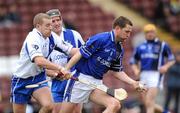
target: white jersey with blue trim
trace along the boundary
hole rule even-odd
[[[50,39],[48,37],[44,38],[40,32],[35,28],[27,35],[27,36],[25,40],[21,49],[20,56],[20,57],[15,67],[15,69],[13,73],[14,76],[22,78],[26,78],[37,75],[42,72],[44,71],[44,69],[37,66],[33,61],[33,59],[37,56],[42,56],[46,58],[47,58],[50,53],[49,54],[50,44]],[[62,41],[58,40],[59,36],[52,32],[51,35],[53,37],[54,43],[57,47],[62,48],[67,52],[67,54],[69,53],[72,47],[71,45],[64,45]],[[63,47],[66,46],[68,47]],[[52,46],[51,49],[53,48]]]
[[[62,52],[56,51],[58,50],[52,50],[54,51],[50,54],[49,59],[54,63],[58,64],[62,66],[65,66],[67,63],[69,58],[68,55],[67,55]],[[66,40],[66,42],[73,44],[71,45],[76,48],[77,48],[82,45],[84,45],[85,42],[83,40],[81,36],[77,31],[73,30],[71,30],[73,34],[74,37],[68,38],[71,40]],[[64,28],[62,28],[62,32],[61,32],[59,40],[65,41],[65,38],[64,34],[66,31],[66,29]],[[74,44],[71,43],[72,42],[74,41]]]
[[[160,66],[164,65],[165,61],[165,57],[167,57],[167,60],[170,61],[174,60],[175,59],[173,54],[172,53],[172,52],[168,44],[163,41],[164,42],[159,41],[156,37],[156,39],[151,41],[147,41],[137,47],[134,52],[133,56],[130,60],[130,64],[137,64],[140,60],[141,70],[144,71],[153,71],[151,70],[157,71]]]

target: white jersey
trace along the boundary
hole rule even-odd
[[[65,54],[56,50],[53,50],[53,51],[50,56],[50,60],[55,63],[60,65],[64,67],[67,63],[68,61],[68,57],[69,59],[68,55]],[[75,41],[75,45],[73,45],[70,41],[66,40],[65,39],[64,32],[66,32],[66,29],[64,28],[62,28],[62,31],[60,35],[60,39],[59,40],[65,41],[72,44],[74,47],[78,48],[79,45],[78,44],[79,42],[81,46],[82,45],[85,43],[82,38],[81,36],[77,31],[71,30],[73,34],[74,38],[74,40],[73,37],[69,39],[72,39]]]
[[[46,38],[44,38],[40,32],[35,28],[27,35],[27,36],[25,40],[21,49],[20,56],[19,60],[18,61],[16,66],[15,67],[15,72],[13,72],[13,75],[17,77],[23,78],[32,77],[30,76],[35,76],[44,71],[45,70],[41,68],[36,65],[33,61],[33,59],[37,56],[42,56],[46,58],[48,57],[50,50],[49,52],[50,46],[52,50],[54,48],[49,45],[50,43],[50,41],[48,37]],[[71,49],[72,49],[72,45],[66,44],[59,40],[59,36],[52,32],[51,34],[54,40],[54,44],[56,45],[68,54],[69,54]]]

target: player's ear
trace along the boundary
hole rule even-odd
[[[120,26],[116,26],[115,29],[116,32],[120,32],[121,31],[121,27]]]
[[[116,25],[118,26],[115,26],[115,30],[121,30],[120,26]]]
[[[37,23],[36,28],[39,28],[41,26],[38,24]]]

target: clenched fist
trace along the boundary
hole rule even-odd
[[[61,68],[59,72],[56,74],[55,78],[58,80],[66,80],[71,78],[71,73],[64,68]]]

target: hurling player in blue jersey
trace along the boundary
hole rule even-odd
[[[46,80],[46,74],[45,69],[49,69],[54,71],[51,72],[54,73],[54,77],[56,77],[56,72],[61,72],[62,67],[58,65],[47,60],[48,56],[52,51],[55,45],[61,49],[63,51],[68,54],[69,54],[73,53],[72,46],[73,45],[68,45],[63,43],[62,41],[58,40],[59,36],[52,32],[51,31],[52,27],[51,24],[52,21],[50,16],[44,13],[39,13],[34,17],[33,21],[34,29],[28,33],[28,34],[24,42],[20,53],[20,57],[17,63],[14,67],[15,68],[13,74],[11,85],[11,101],[13,104],[13,112],[16,113],[25,113],[27,103],[30,101],[31,97],[38,101],[41,106],[39,113],[51,113],[53,108],[53,101],[52,99],[50,90],[46,82],[37,87],[28,89],[24,86],[34,84]],[[68,71],[67,73],[64,75],[68,75]]]
[[[122,16],[118,17],[120,18],[115,19],[112,31],[108,32],[99,33],[89,38],[85,45],[81,46],[79,51],[73,56],[65,67],[64,70],[68,70],[73,66],[75,65],[75,69],[76,69],[74,76],[84,80],[92,83],[96,85],[103,85],[102,80],[104,74],[109,71],[112,71],[112,76],[114,76],[118,79],[123,81],[131,85],[135,88],[139,88],[139,82],[135,81],[129,77],[128,76],[123,70],[122,64],[122,60],[124,51],[122,45],[123,42],[128,38],[129,38],[132,31],[132,22],[128,19]],[[67,101],[62,103],[62,108],[64,108],[60,110],[60,113],[71,113],[71,109],[73,109],[77,103],[85,103],[89,101],[87,100],[90,100],[95,103],[98,104],[105,106],[106,108],[103,113],[115,113],[121,108],[119,100],[116,99],[102,91],[98,90],[87,85],[81,83],[77,81],[69,80],[66,89],[64,100]]]
[[[140,76],[140,81],[145,84],[148,89],[146,93],[142,95],[142,101],[144,104],[146,108],[146,113],[154,113],[155,108],[156,109],[162,110],[161,106],[155,104],[155,99],[157,95],[158,91],[158,89],[161,85],[162,88],[162,78],[163,74],[167,71],[170,66],[174,64],[174,56],[171,51],[170,46],[169,48],[168,44],[163,41],[161,42],[156,35],[156,26],[152,24],[148,24],[144,26],[144,30],[146,41],[138,46],[135,50],[132,58],[130,61],[131,66],[132,64],[132,68],[136,76]],[[167,62],[165,64],[165,58],[167,58]]]
[[[53,31],[59,36],[59,40],[65,41],[71,43],[75,49],[76,48],[77,48],[84,44],[84,42],[81,36],[77,31],[64,28],[62,24],[63,24],[63,21],[62,16],[59,10],[57,9],[52,9],[47,12],[46,12],[52,19],[52,31]],[[57,113],[60,111],[60,107],[62,100],[63,102],[63,97],[65,89],[67,82],[67,80],[62,81],[55,79],[52,80],[51,90],[54,102],[55,102],[55,107],[53,111],[53,113]],[[52,62],[62,66],[65,66],[67,64],[69,57],[66,53],[60,52],[56,50],[53,50],[49,57]],[[79,104],[74,111],[74,113],[81,113],[81,108],[83,107]]]

